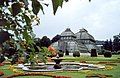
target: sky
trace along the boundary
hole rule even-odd
[[[34,33],[37,35],[35,36],[40,38],[44,36],[48,36],[50,38],[54,37],[55,35],[60,34],[67,28],[69,28],[75,33],[79,31],[79,29],[84,28],[97,40],[104,40],[108,39],[113,38],[114,35],[118,35],[120,32],[120,0],[91,0],[91,2],[88,1],[90,0],[70,0],[66,3],[65,1],[61,9],[60,6],[57,11],[56,15],[53,15],[52,5],[51,0],[45,0],[47,4],[48,2],[49,4],[49,6],[48,7],[44,6],[44,10],[45,14],[42,14],[42,12],[39,13],[40,21],[40,26],[37,26],[33,27]]]

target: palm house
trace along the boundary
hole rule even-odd
[[[85,29],[80,29],[80,31],[76,33],[73,33],[70,28],[68,28],[59,35],[61,35],[61,39],[57,42],[52,45],[56,48],[56,49],[64,51],[64,52],[69,51],[69,53],[74,53],[72,52],[79,51],[81,53],[87,53],[91,51],[91,49],[96,49],[97,48],[95,44],[95,40],[93,36],[89,34],[87,30]]]
[[[92,49],[97,49],[97,46],[95,44],[95,40],[93,36],[89,34],[87,30],[83,28],[81,29],[79,29],[81,30],[74,35],[76,35],[76,39],[78,43],[81,43],[85,45],[90,52],[91,50]]]

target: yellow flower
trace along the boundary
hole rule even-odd
[[[112,70],[114,68],[111,66],[105,66],[105,69],[103,70]]]
[[[14,65],[11,65],[7,68],[10,69],[12,69],[10,70],[14,69]]]
[[[16,69],[11,70],[15,73],[25,73],[22,71],[20,71]]]
[[[16,69],[11,70],[15,73],[19,70]]]

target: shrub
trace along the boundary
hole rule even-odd
[[[58,52],[59,57],[63,57],[64,55],[64,53],[62,52]]]
[[[98,55],[104,55],[105,51],[106,50],[102,50],[98,52]]]
[[[69,55],[69,51],[66,49],[65,55]]]
[[[79,51],[75,51],[73,54],[73,57],[80,57],[80,55]]]
[[[97,54],[96,49],[91,49],[91,57],[97,57]]]
[[[61,50],[58,51],[58,56],[61,57],[65,56],[64,55],[64,52]]]
[[[112,53],[108,51],[109,52],[105,52],[104,54],[104,58],[105,57],[109,58],[112,57]]]
[[[103,53],[102,52],[98,52],[98,55],[103,55]]]

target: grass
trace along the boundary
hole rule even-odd
[[[120,57],[120,55],[114,55],[110,58],[106,58],[101,55],[100,55],[97,57],[92,57],[83,55],[79,57],[71,57],[67,56],[65,57],[65,61],[74,61],[78,62],[83,61],[116,61],[116,62],[120,61],[120,59],[116,59]]]
[[[83,55],[85,56],[75,57],[65,56],[63,61],[72,61],[77,62],[86,61],[87,63],[91,63],[98,64],[100,62],[109,62],[110,64],[111,65],[107,64],[104,64],[104,63],[100,65],[111,66],[114,68],[110,70],[101,70],[103,69],[99,70],[87,70],[73,71],[61,71],[51,72],[54,73],[56,75],[69,76],[73,78],[84,78],[87,76],[85,75],[92,74],[101,74],[112,75],[112,78],[119,78],[120,76],[119,71],[120,73],[120,59],[117,58],[120,58],[120,55],[114,55],[110,58],[106,58],[102,56],[94,57],[87,56]],[[10,75],[14,73],[10,70],[6,69],[7,67],[8,69],[8,65],[4,65],[6,66],[1,66],[0,69],[1,72],[2,70],[5,74],[6,75]],[[16,77],[19,78],[33,78],[31,77],[38,78],[50,78],[52,77],[40,76],[25,76],[23,77]]]

